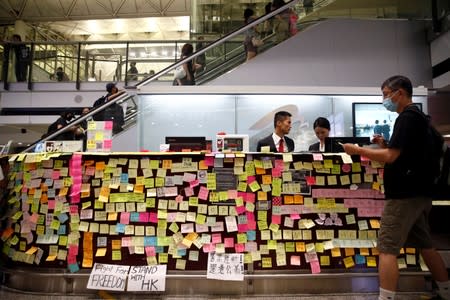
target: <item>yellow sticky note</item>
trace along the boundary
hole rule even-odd
[[[330,256],[326,255],[327,256],[320,256],[320,265],[325,266],[329,266],[330,264]]]
[[[113,250],[112,253],[112,260],[117,261],[123,260],[122,259],[121,252],[120,250]]]
[[[97,248],[95,256],[98,257],[102,257],[106,255],[107,248]]]
[[[355,264],[352,256],[351,256],[344,258],[344,260],[343,261],[346,268],[350,268],[355,266]]]
[[[366,258],[366,262],[368,267],[375,267],[377,266],[376,259],[374,256],[370,256]]]
[[[331,249],[332,258],[333,257],[340,257],[341,255],[341,253],[340,248],[335,248]]]

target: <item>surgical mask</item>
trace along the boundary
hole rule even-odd
[[[399,103],[394,103],[390,97],[386,97],[388,98],[383,99],[383,103],[382,103],[385,108],[389,111],[393,112],[397,112],[398,104]]]
[[[394,103],[392,100],[392,96],[398,92],[396,91],[389,97],[387,97],[383,99],[383,103],[382,103],[385,108],[389,111],[393,112],[397,112],[398,104],[399,103]]]

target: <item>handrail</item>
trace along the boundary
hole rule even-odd
[[[211,49],[220,44],[240,34],[270,18],[278,14],[295,5],[299,0],[292,0],[287,3],[281,7],[273,11],[254,20],[246,25],[231,32],[222,37],[214,42],[195,52],[191,55],[167,67],[150,77],[136,84],[134,87],[138,89],[143,86],[160,77],[165,74],[169,71],[195,58]]]
[[[91,117],[101,111],[115,103],[126,99],[131,96],[123,90],[111,96],[110,95],[111,99],[100,106],[96,107],[92,109],[86,114],[80,116],[63,127],[59,129],[45,137],[33,143],[20,153],[26,153],[32,150],[38,143],[43,142],[50,140],[55,137],[68,130],[73,126],[77,125]]]

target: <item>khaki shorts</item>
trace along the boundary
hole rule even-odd
[[[411,247],[423,249],[428,249],[432,248],[432,242],[428,220],[428,217],[432,206],[432,202],[431,198],[425,197],[413,197],[415,198],[397,199],[389,199],[385,201],[384,211],[382,215],[377,247],[380,252],[398,255],[401,247]]]

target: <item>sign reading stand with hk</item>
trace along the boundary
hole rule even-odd
[[[126,266],[122,265],[100,264],[96,263],[91,272],[87,286],[88,289],[121,291],[134,291],[157,292],[165,291],[165,282],[167,269],[167,265],[141,266]]]

